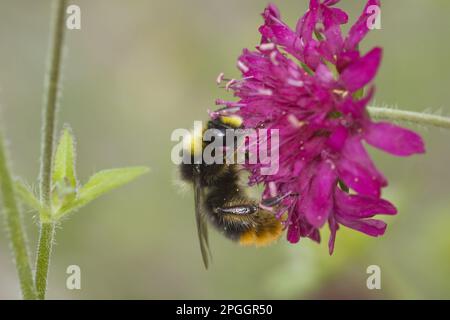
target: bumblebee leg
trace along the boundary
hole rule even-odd
[[[219,214],[228,214],[243,215],[247,215],[256,213],[258,210],[258,206],[252,204],[250,205],[242,205],[223,207],[218,207],[214,209],[215,212]]]
[[[261,205],[265,207],[274,207],[278,205],[285,199],[288,197],[292,196],[296,196],[299,194],[288,192],[286,194],[274,197],[263,199],[260,204]]]

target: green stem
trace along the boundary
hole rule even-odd
[[[384,119],[398,121],[402,121],[421,125],[438,127],[441,128],[450,129],[450,118],[442,116],[423,113],[418,112],[406,111],[388,108],[378,107],[368,107],[369,114],[376,119]]]
[[[62,54],[65,31],[65,19],[66,0],[54,0],[54,15],[51,34],[50,52],[48,66],[48,72],[46,80],[46,93],[44,97],[43,127],[40,174],[40,198],[44,209],[41,213],[41,221],[38,250],[36,264],[36,276],[35,280],[38,298],[44,300],[46,290],[49,262],[52,248],[54,232],[54,224],[48,221],[48,213],[51,213],[52,175],[53,160],[58,96],[60,89]]]
[[[41,153],[40,180],[40,197],[42,202],[45,206],[50,207],[51,183],[51,173],[55,135],[56,121],[57,106],[60,81],[62,53],[65,29],[64,22],[64,17],[66,4],[66,0],[54,0],[54,5],[55,15],[52,30],[52,38],[51,43],[48,70],[46,77],[46,93],[44,97],[43,128],[42,146]]]
[[[40,224],[40,232],[38,248],[38,254],[36,264],[37,265],[36,272],[36,281],[37,299],[45,299],[45,295],[47,286],[47,281],[48,271],[52,249],[55,227],[54,223],[50,222],[45,222]]]
[[[2,195],[7,227],[12,246],[11,245],[15,261],[20,283],[23,299],[35,299],[36,295],[30,263],[26,235],[24,231],[23,223],[19,206],[16,200],[14,185],[9,168],[7,160],[6,148],[5,148],[2,134],[0,131],[0,186]]]

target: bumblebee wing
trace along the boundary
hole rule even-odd
[[[207,222],[205,221],[205,217],[202,211],[202,201],[203,193],[200,184],[199,178],[197,175],[194,182],[195,204],[195,212],[196,220],[198,235],[203,262],[207,270],[209,263],[209,259],[211,255],[209,247],[208,237]]]

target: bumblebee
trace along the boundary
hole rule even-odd
[[[195,200],[195,215],[201,252],[205,268],[208,268],[211,255],[209,247],[207,226],[208,222],[227,238],[245,246],[264,246],[278,239],[283,230],[282,222],[269,210],[280,204],[284,197],[275,197],[258,202],[249,198],[246,193],[246,188],[239,183],[243,168],[236,164],[227,164],[225,160],[222,164],[205,164],[203,160],[197,165],[192,161],[188,164],[180,164],[181,179],[193,184]],[[214,120],[210,120],[207,124],[207,129],[214,129],[215,135],[225,136],[227,129],[237,129],[242,128],[242,120],[235,116],[222,116]],[[195,152],[203,151],[209,143],[203,141],[203,133],[194,133],[187,145],[192,151],[196,142],[201,146],[200,150]]]

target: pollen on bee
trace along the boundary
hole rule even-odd
[[[242,118],[238,116],[234,115],[232,116],[222,116],[221,119],[222,123],[229,125],[236,128],[240,127],[242,124]]]

